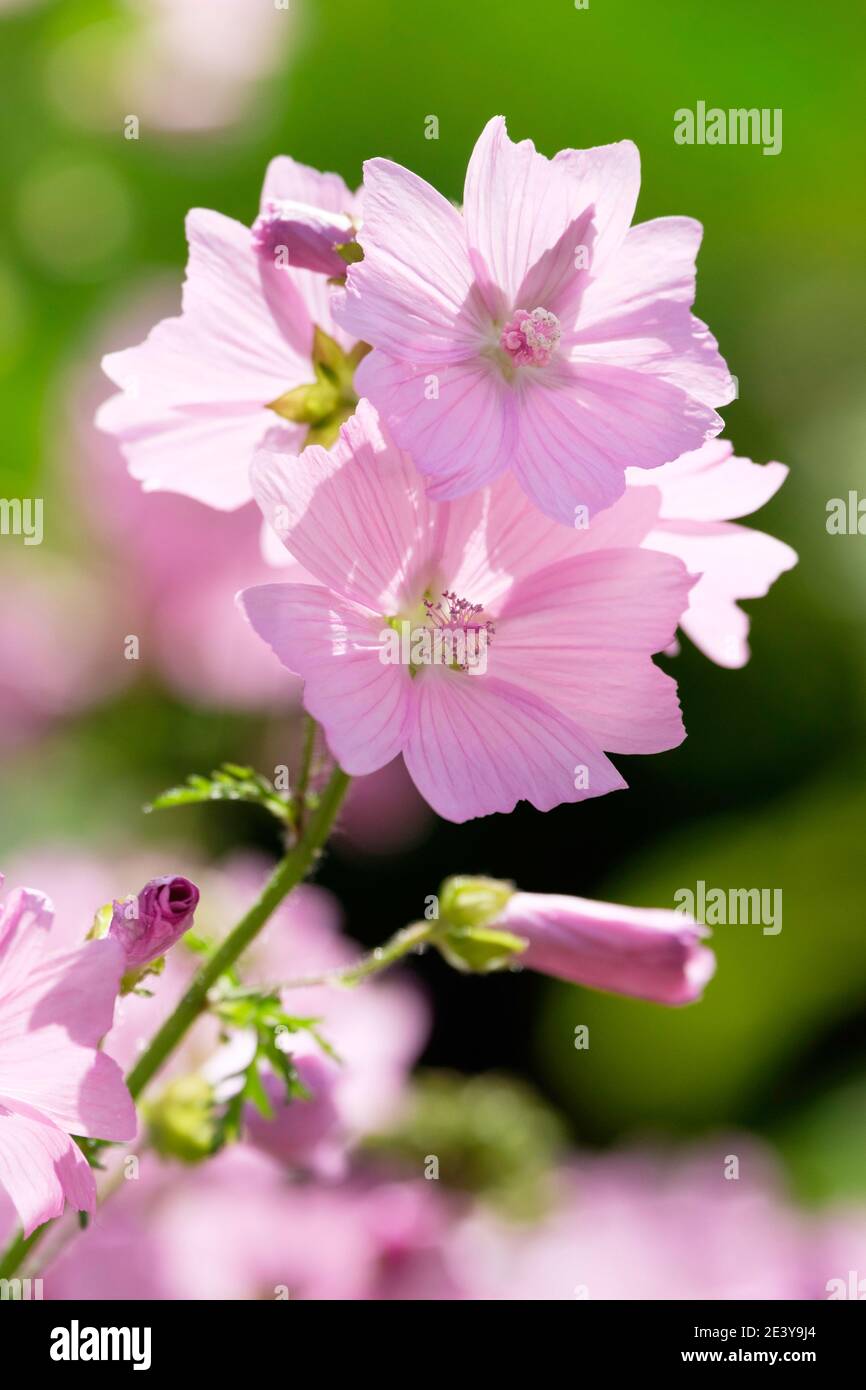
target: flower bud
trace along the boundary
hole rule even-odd
[[[698,1000],[715,970],[715,954],[700,941],[708,934],[706,928],[678,911],[635,908],[566,896],[515,892],[495,924],[497,929],[516,933],[528,943],[520,959],[524,967],[596,989],[670,1005],[683,1005]]]
[[[253,242],[260,255],[272,257],[276,265],[281,265],[280,255],[285,256],[285,264],[331,276],[345,276],[348,259],[357,259],[356,255],[341,255],[337,247],[355,247],[356,225],[350,216],[288,200],[273,199],[268,201],[262,213],[253,225]]]
[[[150,880],[137,896],[115,902],[108,935],[120,942],[126,954],[128,969],[135,970],[147,965],[163,955],[191,926],[200,895],[198,888],[183,876],[167,876]]]

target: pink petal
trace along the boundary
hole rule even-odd
[[[591,515],[610,506],[624,492],[626,467],[655,468],[721,430],[723,422],[715,412],[689,398],[682,390],[655,376],[607,365],[562,363],[545,369],[521,394],[518,413],[519,441],[514,467],[523,488],[538,507],[553,518],[572,526],[577,507],[586,507]]]
[[[335,307],[335,316],[347,331],[392,355],[413,362],[426,362],[441,365],[474,355],[484,328],[460,214],[430,185],[406,169],[385,159],[373,159],[364,164],[364,225],[358,238],[364,250],[364,260],[350,268],[344,296]]]
[[[749,618],[736,605],[740,599],[764,597],[778,577],[797,563],[797,553],[782,541],[756,530],[723,522],[692,522],[681,521],[661,524],[647,536],[644,546],[679,557],[693,573],[701,576],[692,590],[680,626],[698,648],[719,665],[738,669],[747,663],[750,654],[748,643]]]
[[[585,274],[575,266],[575,247],[587,241],[593,201],[580,181],[571,177],[565,167],[538,154],[530,139],[515,144],[509,139],[503,117],[490,119],[476,144],[467,169],[464,193],[464,215],[468,242],[490,314],[499,318],[507,307],[556,307],[543,296],[564,294],[570,281]]]
[[[412,679],[406,667],[381,661],[383,619],[321,588],[293,584],[261,586],[244,591],[238,599],[255,631],[270,645],[281,661],[305,680],[304,705],[323,727],[331,751],[345,771],[360,776],[386,765],[402,748],[409,717]]]
[[[5,948],[0,973],[0,1049],[10,1040],[36,1029],[57,1025],[77,1044],[94,1048],[112,1026],[115,999],[124,967],[123,951],[116,942],[108,940],[87,942],[73,949],[52,950],[50,938],[37,927],[32,926],[17,936],[9,949]],[[82,935],[89,924],[82,922]]]
[[[26,1237],[43,1222],[62,1215],[66,1200],[75,1210],[93,1212],[96,1204],[96,1189],[94,1175],[83,1154],[74,1141],[39,1113],[0,1094],[0,1184],[8,1193],[18,1213]]]
[[[618,252],[632,221],[640,187],[640,156],[637,148],[629,139],[583,150],[564,150],[558,153],[553,161],[556,166],[564,168],[579,189],[579,198],[584,206],[593,205],[596,239],[591,266],[592,277],[599,277]]]
[[[266,519],[289,550],[311,575],[336,592],[382,615],[394,615],[406,605],[414,607],[423,592],[434,546],[432,512],[420,478],[409,459],[388,439],[372,406],[362,399],[354,416],[342,427],[338,442],[329,450],[311,445],[300,456],[266,449],[257,453],[251,472],[251,488]]]
[[[16,1103],[31,1106],[68,1133],[117,1141],[133,1139],[137,1128],[135,1109],[117,1063],[107,1055],[71,1041],[69,1032],[59,1025],[31,1026],[31,1032],[5,1039],[0,1045],[0,1095],[11,1096]]]
[[[679,745],[685,735],[674,681],[655,666],[650,657],[670,644],[694,581],[678,563],[646,563],[647,550],[601,550],[551,565],[514,585],[498,616],[489,659],[495,675],[542,696],[555,689],[558,707],[590,734],[600,747],[622,753],[653,753]]]
[[[262,208],[271,199],[282,199],[293,200],[333,212],[353,214],[356,210],[357,200],[342,178],[336,173],[323,172],[302,164],[287,156],[277,156],[270,161],[266,171],[261,198]]]
[[[145,491],[177,492],[223,511],[232,511],[250,501],[249,464],[254,452],[272,428],[275,416],[264,408],[239,406],[234,413],[211,406],[175,410],[142,402],[119,393],[103,405],[97,415],[98,427],[121,438],[131,477],[141,482]],[[300,450],[305,428],[287,426],[285,433],[290,446]]]
[[[543,700],[489,675],[477,676],[431,666],[415,676],[415,711],[404,753],[407,768],[421,794],[441,816],[459,823],[479,815],[512,811],[518,800],[528,800],[541,811],[625,787],[625,783],[589,735]],[[578,767],[588,771],[589,787],[576,787]]]
[[[722,405],[733,399],[733,381],[711,333],[690,311],[695,295],[695,260],[702,233],[701,224],[687,217],[670,217],[647,222],[631,229],[606,274],[593,278],[581,298],[578,329],[568,338],[570,359],[575,362],[603,362],[657,373],[708,406]]]
[[[633,908],[561,895],[517,893],[510,899],[496,925],[525,939],[530,943],[519,959],[528,968],[589,987],[669,1005],[694,1003],[715,971],[715,956],[699,942],[707,930],[675,911]]]
[[[696,451],[690,452],[654,471],[651,476],[632,469],[627,476],[629,487],[650,484],[661,492],[660,516],[666,520],[681,519],[689,521],[724,521],[747,515],[759,509],[778,491],[788,474],[788,467],[778,462],[758,464],[747,458],[735,456],[730,441],[716,438]]]
[[[177,491],[228,511],[250,499],[247,478],[250,451],[276,419],[265,407],[289,388],[311,381],[312,323],[299,284],[304,272],[278,271],[279,283],[272,286],[253,247],[249,229],[216,213],[195,209],[187,219],[190,254],[181,317],[165,320],[154,328],[143,344],[103,358],[103,369],[125,394],[105,404],[98,417],[98,426],[120,437],[134,476],[155,490]]]
[[[446,365],[416,367],[375,351],[363,360],[356,374],[356,387],[375,404],[399,446],[412,454],[417,467],[431,478],[428,495],[440,500],[466,494],[487,485],[507,469],[515,442],[515,396],[491,362],[482,358]],[[435,398],[428,396],[435,389]]]

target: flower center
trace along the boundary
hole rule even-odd
[[[495,631],[493,622],[482,617],[483,605],[473,604],[449,591],[444,591],[437,600],[426,596],[410,616],[389,618],[388,625],[398,637],[387,646],[383,660],[398,661],[408,665],[413,676],[424,665],[439,665],[473,674],[482,674],[486,671],[488,645]]]
[[[555,314],[538,306],[533,311],[517,310],[503,328],[499,340],[499,345],[517,365],[547,366],[560,341],[561,329],[559,321]]]

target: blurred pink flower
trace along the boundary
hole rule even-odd
[[[353,1180],[343,1184],[288,1183],[279,1165],[245,1145],[236,1145],[197,1169],[179,1171],[148,1155],[143,1156],[140,1181],[124,1183],[122,1192],[97,1213],[93,1225],[45,1275],[45,1298],[133,1298],[142,1286],[139,1255],[146,1261],[150,1297],[186,1300],[280,1299],[311,1300],[449,1299],[467,1297],[468,1280],[447,1261],[447,1243],[456,1212],[452,1203],[429,1182]]]
[[[778,1173],[761,1148],[742,1134],[691,1151],[657,1154],[642,1151],[580,1158],[561,1174],[559,1199],[546,1218],[533,1227],[506,1226],[480,1211],[464,1225],[454,1255],[472,1269],[478,1298],[539,1301],[663,1299],[674,1300],[804,1299],[824,1296],[816,1290],[816,1249],[811,1221],[786,1202]],[[725,1177],[728,1156],[739,1157],[739,1178]]]
[[[95,1180],[87,1160],[70,1135],[129,1141],[136,1133],[135,1110],[116,1063],[97,1049],[111,1022],[124,959],[120,947],[112,941],[90,942],[70,949],[52,935],[53,906],[43,893],[17,888],[0,908],[0,1181],[15,1206],[26,1235],[46,1221],[61,1214],[67,1201],[76,1210],[92,1211],[95,1203]]]
[[[715,968],[714,952],[700,943],[708,930],[677,911],[628,907],[562,895],[516,892],[508,900],[502,913],[490,925],[507,931],[529,942],[526,949],[516,959],[522,966],[589,987],[669,1005],[687,1004],[699,999]]]
[[[624,787],[624,781],[602,751],[645,753],[671,748],[685,737],[674,684],[650,659],[671,641],[691,583],[682,564],[610,537],[610,548],[601,549],[602,522],[595,533],[562,528],[530,510],[512,478],[458,503],[436,504],[426,494],[410,459],[390,442],[371,404],[362,400],[330,452],[311,445],[300,460],[285,452],[261,451],[252,470],[254,490],[265,517],[318,584],[261,585],[239,595],[251,624],[287,667],[304,677],[306,709],[321,723],[334,756],[350,774],[363,775],[387,764],[400,752],[419,791],[439,814],[455,821],[511,809],[523,798],[542,810]],[[490,660],[477,670],[387,660],[386,638],[401,627],[420,637],[443,625],[453,633],[484,629]]]
[[[364,171],[363,261],[351,267],[334,314],[346,329],[375,348],[357,369],[357,390],[376,404],[401,446],[411,452],[437,500],[452,499],[489,484],[510,468],[529,498],[549,516],[571,526],[578,506],[592,513],[609,506],[624,491],[626,467],[655,468],[721,431],[722,421],[713,408],[732,399],[732,380],[706,326],[691,315],[701,225],[685,217],[662,218],[629,229],[640,185],[639,154],[630,141],[583,151],[563,150],[550,162],[528,141],[512,144],[501,116],[488,122],[472,154],[466,177],[463,214],[416,174],[385,159],[369,160]]]
[[[111,596],[106,594],[96,575],[90,577],[67,560],[40,552],[37,561],[29,551],[13,559],[5,556],[0,566],[0,588],[15,601],[0,604],[0,651],[4,652],[0,675],[0,746],[13,745],[38,735],[61,719],[73,717],[94,703],[113,694],[129,675],[127,665],[122,659],[122,637],[113,638],[116,617]]]
[[[729,668],[740,668],[749,660],[749,617],[738,606],[738,600],[763,597],[779,576],[797,563],[797,554],[789,545],[765,533],[731,524],[731,520],[755,512],[773,496],[787,477],[788,467],[775,461],[761,466],[744,457],[735,456],[729,440],[715,440],[648,474],[637,469],[628,470],[628,488],[649,487],[659,493],[658,517],[643,543],[646,547],[676,556],[700,579],[691,590],[688,605],[679,626],[701,651],[716,663]]]
[[[352,341],[333,323],[328,280],[314,272],[276,263],[262,251],[249,228],[216,212],[194,208],[186,218],[190,253],[181,316],[161,321],[141,345],[107,355],[102,362],[106,374],[122,389],[99,409],[97,424],[120,440],[132,474],[149,491],[173,491],[228,512],[250,500],[249,465],[254,449],[268,439],[299,449],[309,426],[286,423],[268,407],[287,391],[316,381],[312,357],[314,326],[319,326],[348,350]],[[262,193],[263,209],[274,199],[303,199],[311,185],[324,190],[337,175],[322,175],[287,158],[275,158],[268,167]]]

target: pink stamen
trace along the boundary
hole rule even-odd
[[[509,354],[517,365],[547,366],[560,341],[561,328],[556,315],[538,306],[531,313],[524,310],[517,310],[503,328],[499,340],[500,347]]]
[[[469,631],[478,633],[485,632],[487,641],[495,634],[495,627],[492,621],[477,621],[477,616],[483,612],[483,605],[472,604],[450,591],[444,591],[439,601],[423,599],[428,621],[433,628]]]

